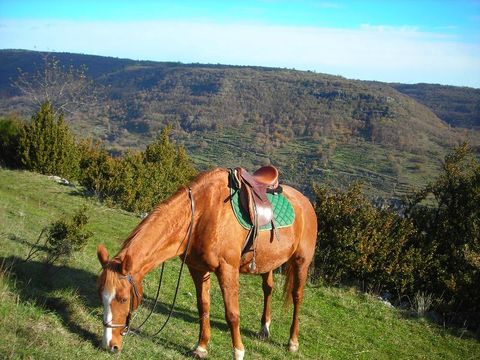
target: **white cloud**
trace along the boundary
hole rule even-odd
[[[453,37],[441,34],[422,32],[415,26],[398,27],[363,25],[357,29],[280,26],[257,24],[218,24],[206,22],[160,21],[124,22],[100,22],[51,20],[47,21],[34,20],[28,21],[1,20],[0,25],[0,47],[73,52],[153,60],[286,67],[341,75],[350,78],[404,82],[427,82],[480,87],[480,45],[459,42]]]

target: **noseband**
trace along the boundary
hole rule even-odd
[[[138,291],[138,288],[131,274],[128,274],[123,276],[119,276],[120,279],[128,280],[131,285],[131,293],[129,305],[129,312],[127,316],[125,324],[113,324],[110,322],[107,323],[103,320],[103,326],[107,328],[123,328],[121,334],[122,336],[128,333],[132,314],[134,310],[134,296],[136,299],[138,305],[140,302],[140,295]]]

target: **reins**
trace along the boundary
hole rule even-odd
[[[189,228],[187,244],[186,250],[183,257],[180,269],[174,296],[170,310],[166,320],[165,321],[158,331],[149,336],[154,337],[161,333],[167,324],[174,310],[175,305],[180,285],[180,282],[183,270],[186,260],[188,252],[190,248],[193,231],[194,218],[195,208],[194,198],[193,197],[191,188],[189,188],[189,195],[191,206],[191,220]],[[162,277],[163,275],[163,265],[162,267]],[[157,303],[157,298],[155,301],[155,306]],[[154,307],[149,315],[150,316],[153,311]],[[159,282],[159,287],[160,289],[161,282]],[[145,320],[142,325],[147,321]],[[157,291],[158,296],[159,291]]]
[[[117,324],[112,324],[103,322],[103,326],[111,328],[123,328],[122,335],[123,336],[130,334],[136,334],[152,315],[158,303],[159,296],[162,283],[165,263],[162,263],[157,291],[154,303],[148,315],[137,328],[131,330],[130,327],[131,316],[134,310],[133,296],[137,298],[138,303],[140,302],[140,298],[136,284],[131,274],[122,277],[120,278],[128,280],[131,285],[131,295],[129,308],[129,312],[127,316],[126,323],[121,325]],[[191,221],[189,227],[187,239],[187,244],[180,268],[173,300],[168,315],[166,319],[158,331],[148,337],[154,337],[161,333],[169,321],[173,313],[180,285],[181,278],[188,253],[190,248],[193,231],[195,208],[195,204],[191,188],[189,186],[188,191],[191,207]]]

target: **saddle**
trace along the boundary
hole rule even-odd
[[[249,251],[252,247],[254,254],[250,268],[252,272],[256,269],[255,259],[256,252],[255,247],[255,241],[257,237],[259,228],[270,223],[278,240],[278,235],[276,231],[275,221],[272,206],[267,197],[267,192],[281,192],[278,181],[278,170],[273,166],[263,166],[251,174],[244,169],[240,167],[235,168],[232,172],[234,178],[235,186],[240,192],[240,202],[243,208],[248,212],[252,226],[243,246],[242,255]]]
[[[252,175],[242,168],[236,168],[236,173],[240,183],[240,200],[243,207],[249,212],[251,223],[255,226],[263,226],[269,223],[273,220],[273,209],[267,197],[267,191],[274,191],[278,186],[278,170],[272,166],[264,166],[255,171]]]

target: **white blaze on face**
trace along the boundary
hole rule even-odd
[[[103,319],[105,324],[111,324],[113,317],[111,309],[111,303],[115,295],[114,291],[111,293],[106,290],[102,291],[102,299],[104,310]],[[109,348],[110,342],[112,338],[112,328],[104,327],[104,333],[102,341],[102,346],[107,349]]]

